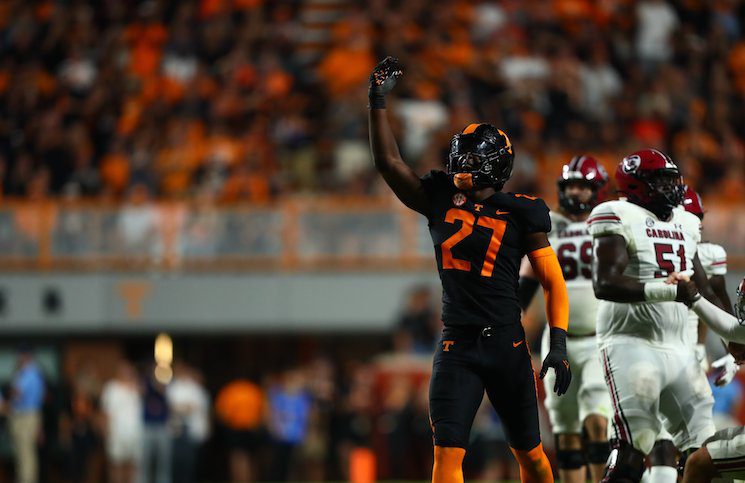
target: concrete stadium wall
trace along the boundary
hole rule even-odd
[[[391,327],[409,289],[418,284],[429,284],[437,294],[439,286],[436,274],[431,272],[401,273],[315,273],[293,274],[256,273],[239,275],[213,274],[38,274],[6,275],[0,276],[0,333],[12,334],[75,333],[95,334],[108,333],[149,333],[162,330],[174,332],[212,332],[301,331],[305,332],[352,331],[385,331]],[[734,291],[745,273],[735,272],[728,275],[728,288],[734,301]]]
[[[249,275],[203,274],[196,275],[180,274],[42,274],[4,275],[0,277],[0,333],[72,332],[95,333],[108,332],[148,332],[163,330],[175,332],[218,331],[257,331],[276,330],[325,331],[386,330],[391,326],[408,290],[416,284],[427,283],[438,289],[437,274],[429,272],[408,274],[354,273],[320,273],[285,275],[253,273]]]

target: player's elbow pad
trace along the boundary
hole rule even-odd
[[[551,247],[545,247],[527,254],[535,274],[543,287],[548,321],[551,327],[567,330],[568,326],[569,310],[568,296],[562,270],[554,251]]]

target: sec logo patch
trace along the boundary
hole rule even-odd
[[[466,197],[463,193],[456,193],[455,195],[454,193],[452,200],[454,205],[458,207],[459,207],[466,203],[467,198]]]

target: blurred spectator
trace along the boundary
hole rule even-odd
[[[172,479],[172,433],[169,426],[170,409],[166,394],[166,385],[156,378],[155,371],[151,369],[145,378],[143,394],[143,424],[142,457],[140,468],[140,483],[170,483]]]
[[[579,74],[580,74],[583,108],[590,117],[603,121],[611,120],[613,112],[611,105],[616,96],[620,94],[623,86],[621,78],[611,63],[605,45],[597,41],[592,47],[589,62],[581,66]]]
[[[88,363],[78,369],[77,373],[64,392],[65,402],[58,422],[59,428],[59,443],[67,477],[74,483],[83,483],[97,479],[101,479],[102,475],[97,473],[95,459],[98,453],[98,449],[102,447],[98,424],[97,397],[100,393],[101,387],[95,367]]]
[[[439,335],[440,323],[437,319],[435,307],[430,287],[423,285],[411,289],[407,296],[404,309],[400,315],[396,324],[396,329],[400,335],[406,337],[412,345],[412,349],[416,352],[430,354],[433,350]]]
[[[740,378],[736,377],[728,384],[724,386],[716,386],[714,382],[716,375],[715,373],[708,377],[714,398],[713,414],[714,422],[716,429],[720,430],[737,426],[741,424],[734,418],[741,410],[743,399],[743,385]]]
[[[191,483],[196,481],[201,446],[208,439],[210,432],[210,401],[209,394],[203,386],[195,370],[183,363],[174,364],[174,378],[166,389],[167,402],[170,407],[172,423],[175,427],[175,433],[173,445],[173,478],[176,482]]]
[[[324,357],[319,357],[305,366],[306,384],[312,400],[311,412],[309,416],[307,435],[302,444],[301,448],[303,464],[303,476],[309,481],[323,481],[328,480],[326,467],[330,456],[330,427],[333,416],[338,389],[335,378],[335,368],[332,362]]]
[[[519,468],[511,452],[503,424],[491,405],[487,403],[485,398],[476,415],[471,436],[471,445],[474,450],[469,456],[466,468],[467,474],[478,475],[479,479],[494,481],[519,480]]]
[[[339,407],[332,421],[333,446],[336,452],[335,457],[341,479],[349,481],[354,471],[354,463],[359,457],[372,454],[373,439],[375,427],[373,413],[374,397],[374,374],[371,366],[363,364],[350,364],[346,377],[348,381],[348,386],[340,401]]]
[[[121,238],[123,253],[135,255],[156,255],[158,247],[158,223],[156,209],[151,203],[149,188],[143,184],[138,184],[131,187],[128,198],[128,202],[123,208],[119,216],[119,234]]]
[[[33,353],[30,346],[24,345],[19,348],[16,369],[11,385],[9,423],[10,432],[14,453],[16,473],[16,482],[21,483],[37,483],[39,476],[39,465],[37,459],[37,446],[41,433],[41,410],[44,400],[45,386],[42,374],[34,359]]]
[[[143,404],[139,379],[133,367],[127,362],[119,362],[115,378],[105,383],[101,395],[101,407],[105,417],[106,448],[109,465],[109,482],[114,483],[134,483],[138,475],[142,457],[143,431]]]
[[[222,388],[215,399],[215,410],[218,421],[224,429],[225,441],[228,451],[230,480],[239,483],[257,480],[256,453],[263,441],[262,426],[265,413],[264,393],[259,386],[248,380],[239,378],[232,381]]]
[[[408,472],[408,465],[412,458],[414,447],[411,436],[414,434],[415,410],[413,398],[413,388],[410,379],[405,376],[395,376],[392,381],[383,401],[382,411],[379,421],[381,431],[385,438],[385,447],[388,452],[390,478],[405,480],[411,476]]]
[[[269,476],[272,481],[287,481],[292,477],[301,479],[303,475],[292,475],[292,469],[298,467],[297,450],[307,435],[311,406],[311,397],[305,385],[305,374],[299,369],[290,369],[279,375],[277,379],[269,388],[267,392],[268,406],[268,429],[273,441],[273,454],[272,469]]]
[[[638,2],[636,9],[638,24],[636,38],[636,46],[637,54],[644,64],[649,68],[653,67],[660,63],[670,60],[673,54],[672,34],[678,23],[677,14],[673,6],[663,0],[647,0]]]

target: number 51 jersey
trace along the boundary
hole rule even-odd
[[[525,237],[531,233],[551,231],[551,223],[547,206],[541,199],[526,195],[499,192],[481,201],[473,201],[455,187],[447,174],[441,171],[433,171],[420,179],[429,201],[428,221],[430,234],[434,245],[438,269],[443,288],[443,321],[446,326],[500,326],[520,324],[520,309],[517,293],[520,262],[525,254]]]
[[[642,207],[624,200],[603,202],[594,208],[588,220],[588,228],[593,238],[609,235],[620,235],[625,240],[629,261],[623,274],[644,283],[656,280],[661,282],[672,272],[680,272],[689,275],[693,274],[693,261],[701,236],[701,220],[681,207],[673,209],[670,221],[661,221],[656,215]],[[657,345],[669,347],[678,347],[687,340],[686,334],[687,306],[678,302],[660,302],[616,303],[608,301],[600,301],[597,317],[598,336],[601,349],[609,336],[623,335],[643,338]]]

